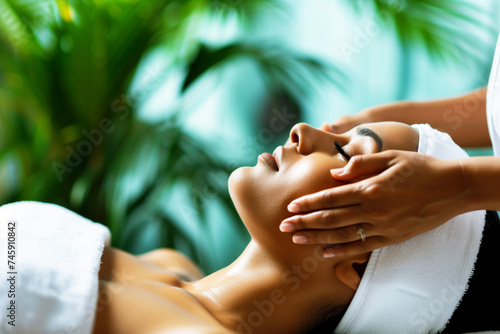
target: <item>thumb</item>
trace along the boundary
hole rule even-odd
[[[350,129],[355,125],[353,122],[335,122],[330,125],[330,132],[338,134],[347,132]]]
[[[353,127],[361,123],[364,123],[360,117],[359,115],[346,115],[348,116],[343,116],[339,118],[331,124],[331,132],[339,134],[339,133],[343,133],[348,131]]]
[[[332,169],[331,173],[333,177],[339,180],[356,180],[365,177],[374,175],[379,174],[390,167],[390,163],[393,158],[381,153],[376,153],[374,154],[360,155],[352,157],[346,165],[342,168]]]
[[[329,124],[325,122],[321,125],[320,129],[321,127],[321,130],[328,132],[330,132],[331,134],[332,130],[332,126]]]

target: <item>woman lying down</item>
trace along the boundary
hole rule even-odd
[[[240,216],[251,235],[251,241],[238,259],[228,266],[205,278],[191,261],[173,250],[159,249],[137,257],[109,246],[109,231],[102,225],[91,222],[59,206],[34,202],[17,202],[0,208],[2,246],[14,238],[5,234],[8,224],[15,224],[17,259],[13,283],[1,279],[2,316],[1,333],[151,333],[387,333],[452,333],[499,329],[499,322],[486,301],[498,299],[497,268],[490,264],[499,247],[491,240],[500,233],[497,214],[478,211],[458,216],[440,227],[397,245],[390,246],[359,256],[343,258],[323,258],[323,249],[334,245],[295,245],[289,234],[280,232],[279,224],[291,214],[285,208],[292,199],[340,184],[329,173],[330,169],[345,165],[350,156],[392,149],[417,151],[443,159],[463,158],[466,154],[445,135],[425,125],[408,126],[400,123],[387,122],[362,125],[338,136],[303,124],[295,125],[286,146],[275,149],[274,156],[267,154],[260,155],[256,166],[237,169],[229,179],[229,191]],[[14,314],[15,326],[9,325],[9,314]],[[9,289],[15,291],[15,298],[7,298]]]

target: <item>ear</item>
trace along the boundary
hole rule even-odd
[[[366,253],[360,255],[348,258],[337,263],[334,270],[338,279],[343,283],[355,291],[356,291],[358,287],[370,256],[370,253]]]

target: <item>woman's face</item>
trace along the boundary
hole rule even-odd
[[[265,153],[259,156],[257,163],[254,167],[242,167],[232,173],[229,180],[229,190],[234,203],[242,219],[254,240],[267,244],[271,243],[277,245],[281,248],[285,244],[292,245],[290,236],[279,231],[279,225],[283,219],[291,216],[287,209],[287,205],[298,197],[343,184],[331,176],[330,169],[344,166],[350,157],[392,149],[412,151],[416,151],[418,146],[418,132],[410,126],[401,123],[389,122],[364,124],[356,127],[343,134],[333,134],[310,126],[304,123],[297,124],[292,128],[289,139],[286,144],[275,149],[272,155]],[[336,147],[342,147],[339,151]]]

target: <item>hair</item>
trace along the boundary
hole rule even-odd
[[[327,304],[318,309],[309,319],[306,323],[301,332],[307,334],[320,334],[325,333],[331,334],[335,329],[346,312],[349,305],[349,301],[348,303],[340,305],[332,303]]]

